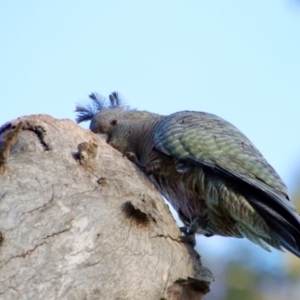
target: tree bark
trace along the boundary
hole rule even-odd
[[[180,232],[167,206],[151,182],[136,166],[107,144],[104,139],[80,127],[70,120],[58,120],[46,115],[34,115],[20,118],[4,125],[0,131],[0,299],[131,299],[173,299],[203,299],[213,278],[209,270],[202,266],[199,255],[189,246],[183,243],[180,237]]]

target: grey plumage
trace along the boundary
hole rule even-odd
[[[199,233],[208,236],[214,235],[244,237],[259,245],[265,249],[270,251],[269,245],[278,249],[285,248],[300,257],[300,219],[294,207],[291,203],[287,188],[279,176],[245,135],[228,122],[214,115],[202,112],[188,111],[178,112],[168,116],[164,116],[143,111],[130,110],[128,106],[124,106],[117,93],[113,93],[108,104],[103,97],[91,95],[92,106],[77,106],[76,110],[78,113],[77,122],[91,120],[90,129],[96,133],[105,133],[108,137],[107,142],[135,162],[151,179],[162,194],[172,205],[187,228],[190,234]]]

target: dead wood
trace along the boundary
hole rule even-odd
[[[199,256],[192,248],[182,242],[179,230],[166,204],[147,177],[130,161],[108,145],[104,140],[87,130],[83,129],[70,120],[58,120],[46,115],[35,115],[20,118],[8,123],[0,129],[0,244],[0,299],[139,299],[182,299],[202,299],[209,290],[209,284],[213,279],[210,271],[202,267]]]

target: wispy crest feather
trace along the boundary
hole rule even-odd
[[[92,120],[95,116],[97,114],[103,109],[110,109],[121,108],[125,110],[129,109],[129,106],[126,105],[124,101],[120,98],[120,95],[116,92],[114,92],[109,95],[109,103],[106,99],[106,98],[101,95],[97,93],[93,93],[89,95],[89,97],[91,101],[91,103],[82,104],[78,104],[75,109],[75,112],[77,112],[76,122],[79,123],[86,121]]]

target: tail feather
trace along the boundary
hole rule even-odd
[[[296,209],[293,204],[289,200],[289,196],[284,193],[284,192],[276,190],[262,181],[239,173],[235,171],[226,169],[216,165],[215,171],[219,172],[235,182],[236,186],[254,208],[267,223],[270,228],[271,238],[276,239],[280,242],[281,246],[294,254],[300,258],[300,218],[296,211]]]
[[[257,199],[251,199],[251,203],[258,213],[262,216],[269,226],[271,235],[272,238],[279,241],[282,247],[291,252],[300,258],[300,218],[295,212],[290,210],[285,207],[276,205],[272,207],[273,201],[271,201],[267,204],[257,200]]]

